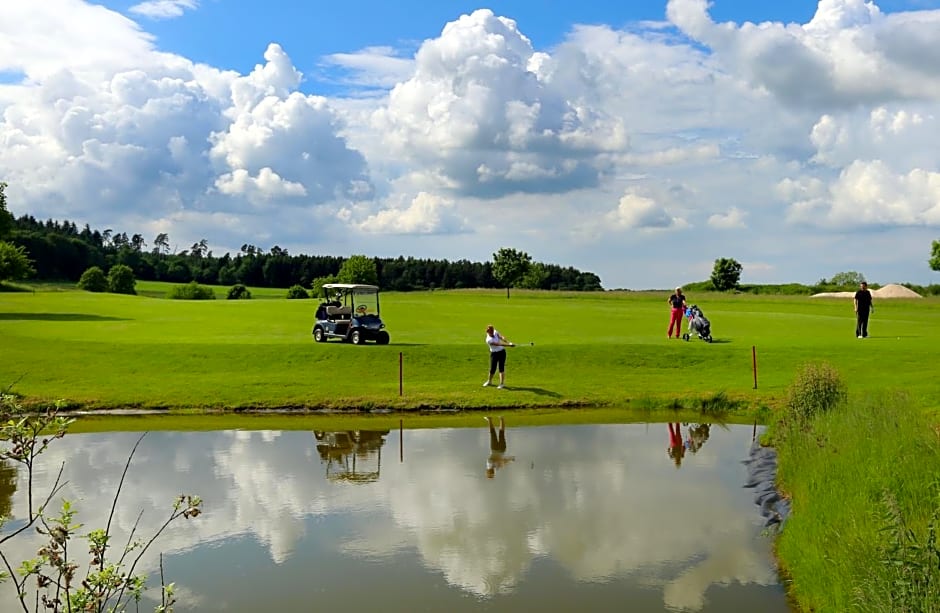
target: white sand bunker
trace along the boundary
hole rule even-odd
[[[882,299],[889,298],[922,298],[922,296],[910,289],[904,286],[896,284],[888,284],[876,290],[870,290],[874,298]],[[814,294],[812,297],[854,298],[855,291],[851,292],[829,292]]]

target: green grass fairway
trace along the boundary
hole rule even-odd
[[[225,301],[226,288],[216,288],[218,300],[199,302],[164,300],[169,284],[139,284],[142,295],[128,296],[70,291],[0,292],[0,389],[15,383],[14,390],[32,401],[64,400],[88,408],[414,408],[552,407],[587,406],[696,409],[716,400],[743,401],[749,408],[778,405],[799,364],[825,360],[840,370],[852,395],[902,389],[917,404],[936,409],[940,395],[935,342],[940,336],[940,299],[877,301],[867,340],[856,340],[851,300],[796,297],[706,294],[690,296],[711,320],[715,342],[666,340],[667,293],[571,293],[514,291],[507,301],[505,291],[473,290],[382,294],[382,314],[392,338],[388,346],[315,343],[310,335],[316,301],[276,299],[287,290],[252,290],[254,296],[273,299]],[[516,343],[535,343],[509,349],[506,390],[481,387],[489,364],[483,329],[490,322]],[[753,389],[752,345],[757,352],[758,389]],[[399,358],[403,374],[403,395],[399,395]]]

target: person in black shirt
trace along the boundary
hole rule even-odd
[[[675,338],[681,338],[681,331],[682,321],[686,304],[685,296],[683,295],[681,287],[677,287],[674,294],[670,295],[667,301],[671,307],[671,314],[669,327],[667,331],[667,338],[671,338],[673,327],[675,327]]]
[[[868,337],[868,324],[869,316],[873,309],[871,292],[867,288],[867,283],[863,281],[860,285],[860,289],[854,294],[854,307],[856,315],[857,324],[856,329],[856,335],[859,339]]]
[[[486,463],[486,474],[487,478],[493,478],[497,470],[503,467],[515,459],[513,456],[506,456],[505,454],[507,447],[505,431],[505,423],[503,417],[499,417],[499,429],[498,434],[495,428],[490,417],[487,416],[483,418],[487,421],[489,427],[490,441],[490,446],[491,452]]]

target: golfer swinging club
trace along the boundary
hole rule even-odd
[[[515,345],[497,331],[492,324],[486,327],[486,342],[490,351],[490,362],[489,375],[488,379],[484,382],[483,387],[491,386],[493,377],[498,369],[499,374],[499,380],[498,389],[504,389],[505,379],[505,370],[506,354],[505,347],[514,347]]]

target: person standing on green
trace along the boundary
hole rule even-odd
[[[683,317],[686,305],[686,299],[682,292],[681,287],[676,287],[674,294],[670,295],[667,301],[671,307],[670,322],[667,332],[667,338],[671,338],[673,327],[675,327],[675,337],[680,338]]]
[[[487,387],[492,384],[494,376],[498,370],[499,380],[498,389],[505,389],[505,374],[506,354],[505,347],[514,347],[515,345],[507,338],[503,336],[495,329],[493,325],[486,326],[486,342],[490,351],[490,360],[489,375],[486,381],[483,383],[483,387]]]
[[[868,322],[870,313],[873,312],[872,296],[867,286],[867,282],[861,281],[860,288],[854,295],[854,308],[856,315],[856,336],[860,339],[868,337]]]

